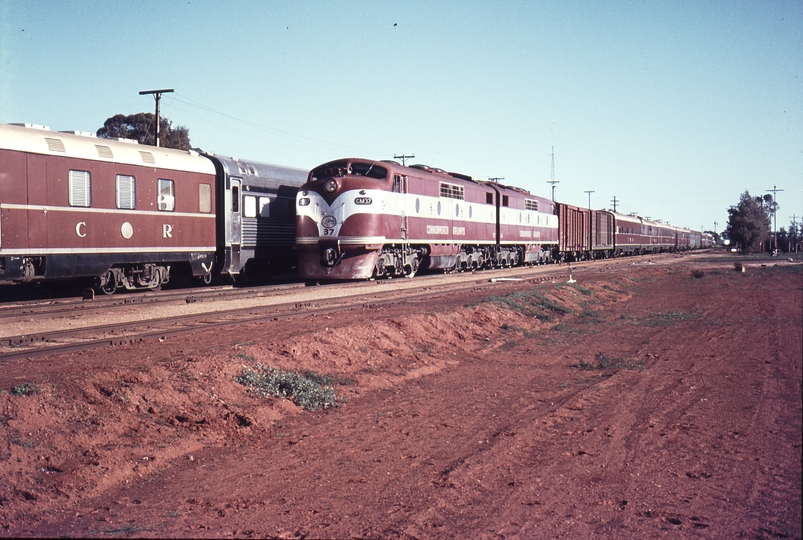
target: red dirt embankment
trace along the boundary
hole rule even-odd
[[[410,304],[245,327],[226,335],[199,334],[191,338],[110,349],[99,353],[10,362],[0,368],[0,534],[11,536],[186,537],[308,537],[491,538],[618,537],[801,538],[801,366],[803,359],[803,273],[800,266],[752,267],[742,274],[709,263],[678,266],[633,265],[615,273],[587,273],[577,283],[503,284],[459,298],[439,298],[436,304]],[[341,405],[308,413],[286,399],[258,397],[234,378],[258,364],[330,375]]]

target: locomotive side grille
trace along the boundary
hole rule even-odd
[[[145,163],[151,164],[155,164],[155,159],[152,153],[151,152],[143,151],[139,151],[140,155],[141,153],[142,161]]]
[[[264,220],[244,219],[242,225],[242,247],[269,246],[292,246],[295,242],[295,237],[296,231],[294,223],[277,223]]]
[[[45,137],[48,147],[49,151],[62,152],[66,152],[66,150],[63,141],[60,139],[55,138]]]
[[[95,145],[98,152],[99,157],[109,159],[113,159],[113,153],[110,147],[103,145]]]

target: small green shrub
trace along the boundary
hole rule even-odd
[[[30,382],[26,382],[26,383],[16,386],[12,389],[11,394],[18,397],[30,395],[38,390],[38,386]]]
[[[311,411],[336,407],[337,403],[335,391],[331,386],[323,386],[331,380],[324,376],[308,371],[301,374],[291,371],[286,371],[257,364],[254,370],[244,368],[240,375],[234,378],[235,382],[249,387],[251,391],[258,395],[291,399],[296,404],[306,410]]]
[[[524,291],[520,292],[515,292],[502,296],[495,296],[490,299],[491,302],[503,308],[517,312],[529,317],[535,317],[542,321],[550,321],[552,317],[548,312],[568,314],[572,311],[543,294],[533,291]]]

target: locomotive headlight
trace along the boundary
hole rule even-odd
[[[337,181],[335,179],[331,178],[325,181],[324,188],[328,193],[332,193],[336,191],[338,187]]]
[[[322,219],[321,221],[321,225],[325,228],[329,229],[333,229],[336,225],[337,221],[335,217],[330,215],[325,215]]]
[[[298,204],[300,206],[308,206],[310,203],[310,199],[306,197],[299,199]]]

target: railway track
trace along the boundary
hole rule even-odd
[[[419,276],[415,278],[327,285],[318,287],[306,287],[301,284],[257,287],[245,289],[222,288],[186,290],[100,298],[92,302],[58,300],[0,307],[0,361],[52,355],[157,340],[194,332],[265,321],[335,313],[358,309],[368,309],[406,302],[426,301],[437,302],[437,297],[494,286],[503,290],[506,284],[563,280],[592,270],[645,262],[639,259],[617,259],[576,263],[571,265],[522,267],[463,274]]]

